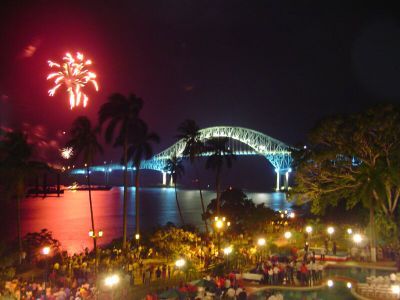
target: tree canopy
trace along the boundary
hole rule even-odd
[[[231,223],[232,230],[235,232],[240,232],[244,230],[251,231],[262,231],[267,222],[277,219],[278,213],[262,204],[257,205],[250,199],[247,196],[242,190],[235,188],[230,188],[221,193],[220,213]],[[213,199],[207,207],[206,218],[211,219],[217,215],[217,200]]]
[[[309,142],[306,149],[302,149],[295,153],[296,183],[290,197],[302,203],[312,201],[312,212],[317,213],[324,213],[328,206],[337,206],[340,201],[345,201],[348,209],[360,202],[366,207],[375,210],[393,222],[397,211],[400,192],[400,107],[393,105],[380,105],[359,113],[348,115],[330,117],[319,122],[309,135]]]

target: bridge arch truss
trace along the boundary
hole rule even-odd
[[[217,126],[201,129],[200,132],[200,140],[204,142],[212,138],[225,137],[239,142],[248,146],[245,151],[234,146],[231,149],[235,155],[259,155],[263,156],[271,163],[275,170],[277,177],[277,182],[276,189],[280,190],[280,178],[284,174],[285,188],[287,188],[289,174],[291,170],[292,159],[291,152],[293,148],[286,144],[263,133],[248,128],[229,126]],[[166,165],[166,161],[173,156],[182,157],[186,142],[182,139],[163,151],[153,156],[151,159],[142,161],[140,169],[145,169],[163,172],[163,183],[165,184],[166,175],[164,169]],[[92,167],[91,170],[107,172],[107,170],[123,170],[122,165],[103,165],[105,166]],[[203,156],[208,156],[212,153],[204,153]],[[74,172],[78,174],[79,170]]]

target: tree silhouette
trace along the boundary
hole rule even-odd
[[[181,159],[177,158],[175,154],[174,156],[173,156],[167,160],[164,170],[165,171],[171,174],[174,184],[176,202],[182,225],[185,225],[184,220],[180,206],[177,193],[177,187],[176,189],[177,184],[177,180],[183,176],[185,170]]]

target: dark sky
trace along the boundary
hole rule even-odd
[[[186,118],[193,118],[203,127],[219,125],[235,125],[254,129],[291,144],[304,140],[306,134],[316,121],[325,115],[360,110],[373,103],[384,101],[400,102],[400,11],[385,0],[370,6],[364,1],[215,1],[175,0],[153,1],[39,1],[3,1],[0,5],[0,71],[1,119],[2,125],[16,125],[26,122],[33,125],[44,125],[52,135],[57,130],[66,130],[76,116],[86,114],[95,119],[98,108],[111,92],[134,92],[145,100],[144,117],[153,129],[161,135],[163,142],[156,148],[163,149],[171,144],[178,124]],[[70,111],[65,93],[60,93],[51,99],[46,93],[51,84],[45,80],[49,69],[46,63],[47,59],[60,60],[67,50],[83,52],[94,61],[101,90],[96,94],[90,91],[91,98],[88,108]],[[35,52],[29,57],[24,57],[23,50],[30,45],[35,46]]]

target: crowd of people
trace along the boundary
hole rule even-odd
[[[21,279],[14,279],[14,280],[6,282],[4,288],[0,293],[0,299],[36,300],[40,299],[55,300],[79,300],[88,299],[86,300],[94,299],[97,292],[95,286],[88,283],[85,283],[81,285],[72,284],[71,286],[66,285],[64,286],[51,286],[45,282],[28,281]]]
[[[164,263],[147,263],[134,251],[129,251],[124,254],[121,249],[113,248],[107,249],[99,249],[96,257],[87,249],[82,253],[69,256],[66,252],[58,253],[52,257],[36,261],[37,266],[41,266],[44,273],[34,280],[27,280],[20,278],[15,278],[6,282],[0,288],[0,299],[18,299],[35,300],[39,299],[62,300],[74,300],[93,299],[104,291],[104,280],[106,276],[117,273],[121,282],[118,284],[119,294],[127,294],[130,287],[141,285],[148,285],[155,281],[166,281],[177,275],[177,267]]]
[[[127,289],[131,286],[140,283],[140,279],[144,283],[150,282],[154,278],[169,278],[171,273],[171,267],[164,265],[156,267],[152,265],[145,267],[143,261],[131,254],[123,255],[121,249],[108,249],[100,250],[96,259],[94,255],[87,250],[82,253],[70,256],[65,252],[59,254],[45,261],[36,262],[44,267],[44,274],[39,279],[33,280],[25,280],[21,278],[17,278],[5,282],[4,286],[0,287],[0,299],[42,299],[59,300],[72,299],[76,300],[85,299],[93,299],[99,291],[96,287],[100,280],[104,280],[107,274],[112,274],[116,272],[121,276],[122,282],[119,286]]]
[[[182,292],[182,293],[179,299],[198,300],[244,300],[248,299],[248,294],[246,289],[243,284],[243,282],[235,273],[231,272],[225,276],[217,276],[215,277],[207,276],[202,279],[186,283],[185,284],[181,283],[177,286],[172,288],[168,287],[164,289],[165,291],[172,290],[176,290]],[[163,299],[163,291],[159,291],[156,293],[148,293],[145,300],[156,300]]]
[[[311,286],[321,283],[323,276],[323,264],[315,259],[315,255],[307,255],[303,256],[303,260],[299,260],[295,257],[270,257],[258,263],[256,268],[251,271],[256,273],[263,274],[263,283],[270,285],[292,285]]]
[[[94,299],[101,291],[102,287],[98,284],[104,275],[118,272],[122,281],[118,287],[126,294],[130,287],[137,285],[148,285],[155,281],[166,281],[175,275],[176,270],[174,266],[163,263],[144,264],[140,256],[132,250],[125,254],[118,248],[99,249],[97,258],[87,250],[82,253],[70,256],[65,252],[51,258],[41,265],[46,265],[45,275],[35,280],[29,280],[18,278],[6,282],[0,288],[0,299],[28,299],[72,300]],[[257,261],[256,266],[251,272],[262,274],[262,283],[269,285],[313,286],[321,283],[323,278],[323,262],[325,252],[321,253],[321,260],[317,262],[314,251],[310,251],[307,243],[302,254],[299,258],[297,251],[291,255],[282,257],[270,256],[264,259],[251,252],[244,246],[237,249],[238,253],[247,260],[242,265]],[[244,299],[243,286],[237,278],[231,275],[210,279],[216,286],[216,290],[200,289],[196,299]],[[393,258],[394,252],[391,247],[381,248],[382,257]]]

